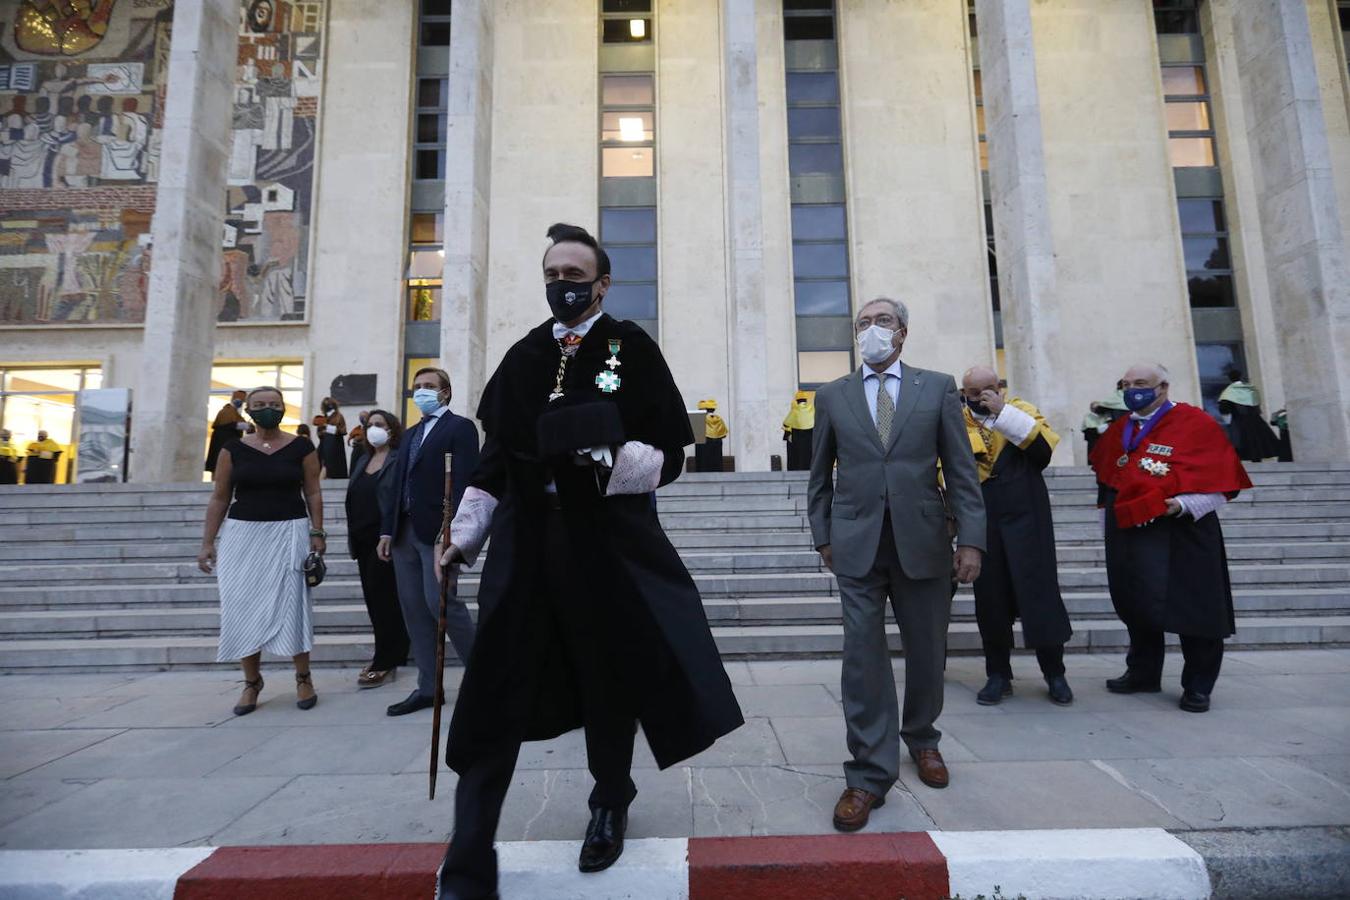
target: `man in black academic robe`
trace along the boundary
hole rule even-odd
[[[994,369],[978,365],[963,375],[962,394],[967,431],[976,460],[987,516],[988,542],[984,564],[974,584],[976,615],[986,662],[987,685],[976,696],[980,705],[995,705],[1012,693],[1013,620],[1021,618],[1024,646],[1034,650],[1052,701],[1063,706],[1073,702],[1073,695],[1065,676],[1064,645],[1073,632],[1059,587],[1051,504],[1042,473],[1060,439],[1034,405],[1015,397],[1005,397]]]
[[[544,259],[547,294],[555,318],[536,327],[510,349],[486,387],[477,413],[486,435],[481,461],[457,513],[443,564],[473,560],[490,530],[492,545],[480,582],[478,636],[460,688],[448,735],[447,764],[458,773],[454,832],[438,881],[441,898],[495,897],[497,870],[492,840],[522,740],[544,740],[584,726],[589,768],[596,782],[578,868],[587,872],[605,869],[622,853],[627,808],[637,793],[630,772],[636,725],[640,723],[659,767],[666,768],[703,750],[744,722],[710,632],[697,588],[658,522],[651,493],[679,475],[692,434],[683,401],[656,343],[632,322],[614,320],[599,308],[610,281],[608,257],[587,232],[573,226],[554,226],[548,233],[554,242]]]
[[[212,423],[210,438],[204,470],[214,473],[220,450],[243,435],[245,419],[239,410],[243,405],[246,394],[244,390],[234,390],[230,401],[221,408]]]

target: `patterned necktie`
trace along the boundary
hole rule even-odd
[[[891,432],[895,409],[894,401],[887,387],[888,374],[880,374],[878,378],[878,390],[876,412],[876,425],[883,447],[888,442]]]
[[[410,443],[408,461],[404,476],[404,497],[405,509],[411,509],[412,502],[411,473],[413,463],[416,459],[427,430],[435,420],[432,416],[424,415],[418,426],[414,428]]]

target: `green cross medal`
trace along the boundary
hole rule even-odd
[[[621,363],[617,357],[621,347],[621,339],[609,339],[608,344],[611,356],[605,363],[608,369],[597,374],[595,381],[598,388],[604,393],[613,393],[621,387],[621,379],[615,370]]]

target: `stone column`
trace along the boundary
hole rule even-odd
[[[1261,234],[1275,316],[1294,454],[1298,461],[1344,461],[1350,458],[1350,265],[1337,202],[1337,192],[1305,0],[1244,0],[1232,4],[1234,44],[1256,185]]]
[[[730,300],[728,328],[732,365],[731,438],[739,472],[768,470],[772,438],[778,434],[770,411],[768,393],[768,358],[762,205],[760,190],[760,130],[758,98],[755,0],[723,0],[723,17],[726,190]]]
[[[1029,0],[975,0],[989,164],[989,177],[1008,379],[1016,393],[1037,404],[1048,419],[1061,429],[1082,415],[1071,408],[1057,352],[1061,340],[1054,239],[1052,230],[1034,42]]]
[[[473,417],[485,380],[485,315],[487,300],[490,178],[491,174],[494,22],[492,0],[453,0],[450,54],[443,237],[445,253],[442,296],[440,351],[441,366],[450,374],[454,391],[453,405],[460,414]]]
[[[141,483],[199,481],[203,471],[207,426],[202,417],[203,399],[207,396],[214,349],[215,308],[220,269],[240,9],[238,0],[199,0],[177,5],[173,21],[157,206],[152,223],[153,259],[147,303],[142,360],[133,406],[131,479]]]

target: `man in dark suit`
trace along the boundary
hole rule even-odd
[[[478,431],[470,420],[450,412],[451,384],[447,372],[436,368],[422,368],[413,377],[413,399],[424,418],[408,432],[398,449],[393,476],[397,489],[397,501],[384,510],[378,553],[381,559],[393,561],[400,603],[418,671],[418,687],[404,700],[386,709],[389,716],[399,716],[430,707],[434,703],[439,601],[434,548],[441,527],[444,491],[444,453],[451,452],[455,482],[455,506],[479,463]],[[466,664],[475,638],[475,627],[465,604],[458,600],[453,588],[447,611],[447,636],[461,661]]]
[[[965,584],[977,578],[986,541],[984,506],[954,377],[899,364],[909,314],[903,304],[881,297],[861,307],[854,325],[863,367],[818,390],[808,508],[815,546],[839,582],[844,630],[842,696],[851,759],[844,764],[847,787],[836,806],[833,825],[842,832],[864,828],[872,808],[880,806],[899,775],[899,743],[903,739],[925,785],[944,788],[950,778],[938,748],[941,733],[933,726],[943,706],[943,680],[952,575]],[[885,609],[888,596],[897,619],[905,653],[904,711],[899,713],[885,629]],[[957,534],[954,557],[937,476],[940,461]]]

